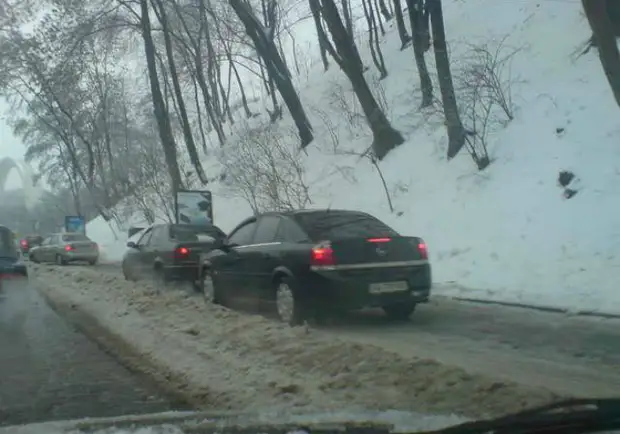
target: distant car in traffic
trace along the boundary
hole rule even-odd
[[[16,243],[15,235],[12,230],[5,226],[0,226],[0,288],[2,288],[3,279],[17,277],[27,277],[28,274],[26,265],[21,260],[21,256]]]
[[[93,266],[98,262],[99,256],[99,249],[97,244],[85,235],[80,233],[57,233],[50,235],[42,241],[41,245],[31,249],[29,255],[30,261],[37,263],[46,262],[53,262],[59,265],[64,265],[76,262],[86,262]]]
[[[39,235],[28,235],[20,240],[20,248],[23,255],[28,255],[30,250],[35,247],[40,246],[43,241],[43,237]]]
[[[226,236],[224,232],[216,226],[210,224],[200,225],[178,224],[158,224],[144,230],[137,241],[130,241],[126,244],[128,248],[122,260],[122,271],[126,280],[139,280],[152,277],[160,283],[175,281],[189,282],[196,287],[198,283],[198,260],[201,252],[208,252],[217,245],[221,245]]]
[[[402,320],[407,319],[413,312],[417,304],[428,301],[431,288],[431,271],[425,242],[419,237],[402,236],[380,220],[364,212],[340,210],[301,210],[289,212],[268,213],[248,218],[236,227],[219,248],[200,256],[201,288],[207,300],[217,304],[227,305],[232,301],[248,301],[260,307],[274,307],[282,321],[296,326],[311,317],[318,318],[348,310],[355,310],[367,307],[381,307],[390,318]]]

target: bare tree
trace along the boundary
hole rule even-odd
[[[379,71],[381,79],[388,77],[388,72],[386,68],[380,45],[379,37],[377,29],[377,21],[373,7],[372,0],[362,0],[362,3],[368,27],[369,45],[371,56],[375,65]]]
[[[279,53],[274,41],[275,27],[267,29],[260,24],[249,3],[243,0],[228,0],[243,24],[247,33],[254,43],[256,50],[264,62],[270,76],[274,81],[292,116],[297,128],[301,141],[302,148],[308,146],[313,140],[312,128],[298,95],[294,87],[289,73]],[[270,1],[270,11],[275,14],[275,1]],[[275,19],[270,22],[275,22]]]
[[[431,78],[426,65],[425,54],[430,48],[429,15],[428,2],[433,0],[427,0],[426,7],[423,0],[407,0],[409,18],[412,31],[412,42],[415,60],[420,80],[420,88],[422,95],[421,108],[432,106],[433,101],[433,86]]]
[[[434,50],[439,83],[441,92],[443,109],[446,121],[446,125],[448,136],[448,146],[447,155],[448,159],[454,158],[465,144],[465,131],[459,113],[453,85],[444,27],[441,0],[427,0],[431,19]]]
[[[155,117],[158,124],[161,142],[164,152],[168,169],[172,184],[172,191],[174,193],[183,188],[181,173],[178,165],[176,144],[172,130],[168,113],[160,87],[159,77],[157,71],[157,65],[155,47],[151,31],[151,25],[149,14],[148,0],[140,0],[140,21],[146,59],[150,84]]]
[[[395,16],[399,37],[401,41],[401,50],[403,50],[411,43],[412,39],[409,35],[406,28],[403,14],[402,9],[401,0],[393,0],[394,6]]]
[[[242,198],[247,202],[255,213],[271,210],[289,210],[303,208],[311,203],[309,188],[306,180],[302,155],[294,150],[286,142],[285,138],[276,133],[271,126],[251,128],[246,125],[244,129],[240,130],[239,140],[228,149],[223,149],[220,153],[220,161],[223,167],[223,174],[224,182],[235,196]]]
[[[350,80],[354,91],[361,105],[370,128],[373,134],[373,141],[372,148],[376,157],[381,160],[394,148],[404,143],[404,139],[400,132],[393,128],[371,91],[363,74],[362,63],[357,47],[352,37],[347,31],[342,21],[336,5],[333,0],[309,0],[316,2],[329,29],[334,45],[327,38],[327,34],[318,28],[319,36],[325,38],[327,48],[330,54]]]
[[[596,43],[598,47],[600,60],[610,86],[617,104],[620,106],[620,54],[616,42],[614,28],[607,12],[607,5],[605,0],[582,0],[583,7],[593,33]]]
[[[154,12],[162,26],[162,32],[165,43],[165,48],[168,66],[177,104],[182,127],[183,134],[190,159],[197,173],[199,178],[204,185],[207,181],[206,176],[200,160],[194,139],[180,83],[175,60],[172,42],[172,37],[166,12],[162,0],[151,0]]]

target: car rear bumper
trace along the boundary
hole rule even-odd
[[[197,282],[199,276],[199,272],[197,264],[182,264],[180,265],[171,265],[165,267],[165,274],[167,280],[176,281],[180,281]]]
[[[97,261],[99,256],[98,253],[92,252],[94,253],[86,252],[70,252],[63,254],[63,259],[68,262],[79,261],[92,262]]]
[[[318,309],[325,308],[329,309],[350,310],[372,307],[378,307],[406,302],[411,303],[421,303],[428,302],[431,291],[432,283],[431,266],[426,263],[411,267],[392,267],[369,269],[361,269],[323,273],[313,273],[306,286],[304,291],[310,302],[315,303]],[[406,282],[405,289],[392,292],[376,293],[371,293],[371,283]]]

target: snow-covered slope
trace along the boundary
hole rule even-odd
[[[363,152],[371,142],[363,122],[349,127],[342,100],[352,107],[357,105],[345,78],[333,63],[329,72],[323,73],[315,48],[302,56],[314,60],[296,81],[317,136],[304,159],[313,207],[333,206],[365,210],[385,220],[403,233],[423,236],[429,244],[436,282],[450,285],[438,285],[437,293],[569,308],[620,313],[620,293],[615,285],[620,276],[620,179],[620,115],[604,76],[595,50],[579,58],[574,54],[590,35],[578,1],[549,1],[445,0],[444,13],[454,72],[460,69],[468,43],[496,45],[506,36],[505,46],[519,49],[512,60],[512,93],[517,107],[515,120],[490,136],[489,149],[493,161],[487,170],[479,173],[465,151],[451,161],[445,161],[446,133],[437,116],[419,113],[418,79],[411,49],[401,50],[395,27],[390,28],[382,44],[390,76],[378,85],[373,68],[366,74],[377,95],[385,94],[389,119],[405,136],[407,141],[380,164],[394,202],[395,213],[390,212],[379,176],[367,160],[352,156],[334,155],[333,140],[336,136],[339,151]],[[227,231],[248,214],[250,208],[222,185],[214,185],[216,223]],[[87,230],[103,247],[109,258],[118,258],[125,240],[112,242],[108,228],[98,220],[91,222]],[[572,170],[579,179],[578,194],[567,200],[556,181],[561,170]],[[315,43],[311,20],[306,20],[294,28],[299,47]],[[279,133],[294,147],[298,140],[290,135],[291,119],[287,116],[278,125]],[[365,39],[359,42],[365,61],[371,66]],[[215,161],[205,161],[210,171],[219,170]],[[433,54],[426,56],[429,66],[434,64]]]

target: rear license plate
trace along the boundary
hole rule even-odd
[[[403,292],[408,290],[408,285],[406,281],[397,281],[395,282],[387,282],[370,284],[369,291],[372,294],[381,294],[390,293]]]

